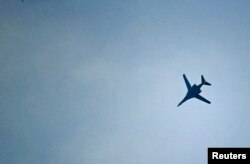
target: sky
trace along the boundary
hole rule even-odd
[[[168,0],[59,0],[25,0],[22,4],[21,0],[0,0],[0,163],[19,164],[33,163],[38,164],[50,163],[97,164],[103,163],[116,164],[164,164],[168,163],[179,164],[207,164],[207,147],[250,147],[250,103],[249,98],[250,86],[250,2],[246,0],[212,0],[208,1]],[[196,99],[192,99],[177,107],[187,91],[183,78],[184,72],[191,84],[200,84],[202,74],[213,86],[203,86],[201,95],[213,103],[207,104]]]

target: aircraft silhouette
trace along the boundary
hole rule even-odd
[[[209,85],[209,86],[212,84],[208,83],[204,78],[202,74],[201,79],[201,84],[198,85],[198,87],[195,83],[192,87],[190,84],[187,78],[186,77],[184,73],[183,76],[186,86],[188,90],[186,95],[182,101],[177,105],[177,107],[179,106],[186,101],[192,98],[196,98],[209,104],[211,103],[211,102],[207,100],[203,97],[200,95],[199,94],[201,93],[201,89],[200,88],[204,85]]]

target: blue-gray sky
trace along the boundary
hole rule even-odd
[[[98,164],[102,163],[117,164],[164,164],[168,163],[181,164],[207,163],[207,147],[250,147],[250,103],[249,99],[250,87],[250,2],[246,0],[177,1],[155,0],[157,1],[126,0],[27,0],[23,3],[17,0],[0,0],[0,7],[0,159],[0,163],[20,164],[69,163]],[[191,83],[199,84],[201,73],[213,86],[203,86],[202,95],[212,102],[211,106],[195,99],[188,101],[178,108],[176,106],[186,93],[186,89],[182,76],[185,72]]]

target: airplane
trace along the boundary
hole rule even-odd
[[[212,103],[200,95],[199,94],[201,93],[201,89],[200,88],[204,85],[210,85],[208,86],[212,85],[206,81],[203,76],[202,74],[201,79],[201,84],[197,85],[195,83],[192,87],[190,84],[186,76],[185,75],[184,73],[183,76],[186,86],[188,90],[186,96],[184,98],[177,106],[178,107],[183,103],[188,100],[192,98],[196,98],[200,100],[209,104]]]

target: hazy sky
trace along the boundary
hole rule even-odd
[[[17,164],[33,163],[38,164],[53,163],[70,164],[167,164],[207,164],[207,147],[250,147],[250,96],[250,2],[246,0],[227,0],[193,1],[187,0],[177,1],[157,0],[153,1],[141,0],[27,0],[23,3],[19,0],[0,0],[0,163]],[[188,101],[177,109],[177,105],[186,94],[186,88],[182,76],[184,72],[192,84],[200,84],[201,73],[212,86],[203,86],[201,95],[211,101],[210,105],[195,99]]]

